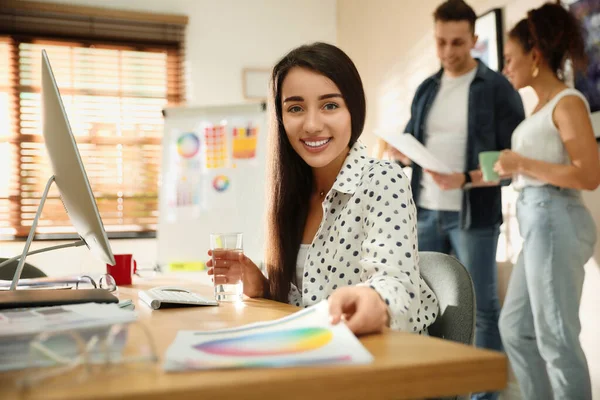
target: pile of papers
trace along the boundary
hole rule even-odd
[[[331,326],[327,302],[323,302],[278,320],[247,325],[231,329],[207,331],[180,331],[167,351],[163,368],[167,371],[183,371],[199,369],[277,367],[341,364],[364,364],[371,363],[373,358],[344,323]]]
[[[50,357],[46,354],[50,352],[62,359],[71,359],[81,355],[82,346],[88,344],[93,337],[97,338],[98,344],[90,348],[89,353],[91,362],[102,362],[107,355],[113,360],[119,358],[125,344],[127,333],[127,328],[119,331],[107,353],[102,342],[108,335],[113,326],[128,324],[136,320],[136,313],[122,309],[116,304],[107,304],[87,303],[81,304],[22,309],[4,310],[0,312],[0,371],[19,369],[35,366],[51,366],[57,364],[56,357]],[[34,342],[40,344],[43,348],[31,348]],[[79,344],[75,337],[81,338]]]

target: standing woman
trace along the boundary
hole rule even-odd
[[[503,151],[494,169],[502,175],[513,175],[513,186],[520,192],[517,205],[517,217],[524,242],[522,251],[511,277],[500,319],[501,337],[525,399],[591,399],[591,383],[586,359],[579,341],[580,329],[579,308],[584,276],[584,265],[592,255],[596,239],[596,227],[581,198],[580,190],[595,190],[600,182],[600,165],[597,146],[591,126],[589,106],[581,93],[568,87],[563,81],[565,60],[570,59],[576,69],[585,66],[584,44],[578,23],[561,5],[547,3],[541,7],[533,10],[511,30],[505,48],[506,65],[504,72],[516,89],[530,86],[536,91],[539,102],[532,115],[520,124],[512,136],[512,150]]]
[[[328,298],[330,315],[335,324],[344,318],[349,328],[356,334],[379,332],[388,326],[393,329],[422,333],[434,322],[439,309],[436,298],[419,274],[415,208],[409,183],[400,166],[393,163],[367,158],[364,146],[357,141],[363,130],[366,111],[364,91],[359,74],[350,58],[337,47],[322,42],[295,48],[276,64],[272,76],[274,111],[269,149],[270,168],[267,212],[268,222],[266,250],[268,278],[246,256],[234,255],[228,259],[207,262],[216,284],[228,283],[242,272],[244,292],[248,297],[265,297],[299,306],[308,307]]]

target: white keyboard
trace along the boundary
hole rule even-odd
[[[165,306],[171,307],[182,306],[216,306],[219,304],[213,299],[206,299],[186,289],[177,287],[163,286],[165,287],[158,287],[143,291],[139,291],[138,296],[146,305],[155,310]]]

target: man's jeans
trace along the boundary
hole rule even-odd
[[[500,309],[497,286],[497,274],[496,253],[499,234],[499,226],[465,230],[459,227],[459,212],[430,210],[418,207],[417,211],[418,239],[419,251],[432,251],[455,255],[460,262],[464,265],[472,277],[476,298],[476,333],[475,342],[476,346],[493,350],[502,351],[502,345],[498,325]],[[472,397],[478,399],[497,399],[497,393],[482,393]]]

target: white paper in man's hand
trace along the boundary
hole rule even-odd
[[[393,132],[375,132],[376,135],[405,155],[413,162],[425,169],[440,173],[449,174],[455,172],[436,157],[412,135],[407,133],[401,134]]]

